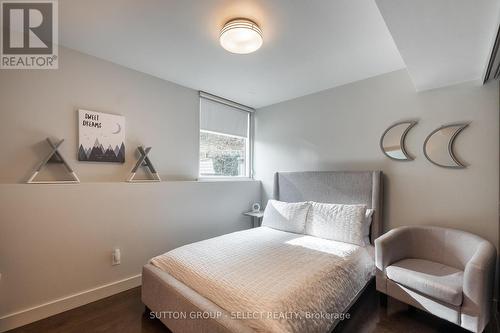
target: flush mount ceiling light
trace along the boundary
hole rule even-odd
[[[262,31],[256,23],[247,19],[235,19],[226,23],[220,33],[220,43],[223,48],[232,53],[243,54],[251,53],[259,49],[263,43]]]

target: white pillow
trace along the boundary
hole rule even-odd
[[[364,245],[370,245],[370,229],[374,212],[374,209],[366,209],[364,224],[364,232],[363,230],[364,238]]]
[[[264,212],[262,225],[265,226],[276,229],[296,233],[304,233],[307,214],[310,206],[309,202],[290,203],[273,200],[269,200]]]
[[[312,236],[355,244],[361,246],[365,246],[365,225],[366,205],[353,205],[333,204],[310,202],[311,206],[307,217],[306,228],[306,233]]]

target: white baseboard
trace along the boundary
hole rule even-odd
[[[6,315],[0,318],[0,332],[4,332],[51,316],[98,300],[115,294],[141,285],[141,274],[107,284],[68,296],[61,298],[30,308]]]

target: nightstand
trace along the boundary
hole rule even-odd
[[[262,211],[253,212],[255,211],[249,211],[251,212],[247,212],[243,213],[243,215],[252,217],[253,228],[258,227],[261,225],[261,221],[264,215],[264,212]]]

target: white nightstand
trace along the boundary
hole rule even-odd
[[[249,211],[251,212],[247,212],[243,213],[243,215],[252,217],[253,228],[258,227],[261,225],[261,221],[263,217],[264,213],[263,211],[259,211],[255,212],[253,211]]]

